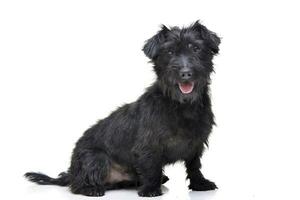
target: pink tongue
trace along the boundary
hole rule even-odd
[[[194,84],[193,82],[190,82],[186,83],[179,83],[179,87],[182,93],[187,94],[191,93],[193,89],[194,85]]]

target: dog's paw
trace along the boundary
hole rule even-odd
[[[168,176],[164,175],[162,175],[161,182],[162,184],[166,183],[169,179]]]
[[[81,194],[86,196],[97,197],[102,196],[106,193],[105,192],[103,188],[95,187],[85,187],[80,189],[75,193]]]
[[[153,197],[162,195],[161,189],[160,188],[154,189],[142,188],[138,193],[139,196],[144,197]]]
[[[189,185],[189,189],[191,189],[195,191],[206,191],[218,189],[218,188],[215,183],[206,179],[202,179],[201,181],[194,182]]]

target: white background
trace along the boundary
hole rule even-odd
[[[215,73],[212,78],[212,100],[218,126],[215,127],[210,139],[210,146],[203,158],[203,173],[218,184],[220,190],[209,192],[190,192],[185,181],[185,170],[180,163],[166,168],[166,173],[171,179],[163,188],[164,195],[155,199],[247,200],[252,199],[300,199],[299,190],[300,167],[299,156],[299,119],[300,108],[299,104],[300,68],[299,56],[300,34],[299,22],[300,16],[297,1],[228,0],[224,1],[128,1],[71,1],[53,0],[49,1],[33,0],[24,1],[4,0],[0,2],[0,180],[1,188],[0,199],[87,199],[87,197],[71,194],[66,188],[54,186],[38,186],[24,180],[22,176],[27,171],[41,171],[53,176],[67,169],[69,165],[71,152],[76,141],[88,127],[124,103],[135,101],[155,79],[151,66],[141,50],[144,41],[156,33],[160,24],[181,26],[188,25],[198,19],[205,25],[223,38],[220,53],[215,59]],[[109,191],[103,199],[134,199],[139,197],[134,189],[133,190]]]

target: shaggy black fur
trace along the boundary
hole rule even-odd
[[[200,170],[201,166],[200,159],[215,121],[214,120],[209,93],[210,75],[213,70],[213,56],[218,53],[220,38],[197,21],[189,27],[183,28],[162,26],[161,30],[146,42],[143,49],[144,53],[152,60],[157,77],[156,82],[135,102],[124,105],[87,130],[77,143],[72,156],[71,166],[66,173],[61,173],[58,178],[51,178],[46,175],[38,173],[26,173],[25,176],[31,181],[41,184],[51,184],[65,186],[69,186],[73,193],[91,196],[103,196],[106,189],[112,189],[139,186],[139,196],[157,196],[162,194],[160,186],[169,179],[163,173],[163,166],[181,160],[185,162],[187,177],[190,181],[189,189],[198,191],[213,190],[217,188],[214,183],[204,178]]]

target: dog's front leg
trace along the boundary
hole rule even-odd
[[[206,179],[203,175],[200,170],[201,166],[201,164],[199,156],[198,155],[190,159],[185,161],[186,170],[187,174],[187,179],[188,177],[190,179],[190,183],[189,188],[196,191],[202,191],[213,190],[217,189],[217,187],[214,182],[212,182]]]
[[[149,152],[147,153],[142,153],[138,156],[137,167],[137,171],[139,175],[139,178],[142,184],[140,189],[138,193],[139,196],[150,197],[152,197],[162,195],[161,189],[162,165],[160,159],[154,154]]]

